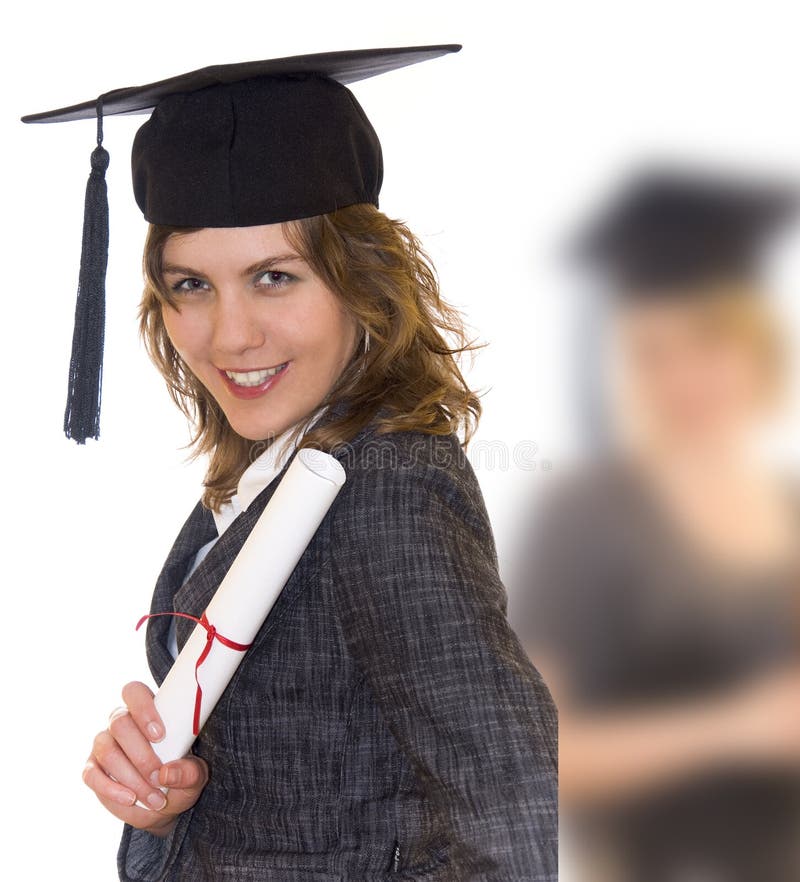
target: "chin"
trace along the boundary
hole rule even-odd
[[[267,404],[266,400],[246,402],[231,401],[226,390],[220,390],[220,394],[216,394],[216,389],[213,395],[220,406],[229,425],[236,434],[249,441],[257,442],[276,436],[293,424],[292,414],[288,408],[280,406],[281,402]]]
[[[280,434],[289,427],[290,423],[260,422],[256,422],[248,420],[237,420],[228,418],[229,423],[234,432],[246,440],[254,442],[262,441]]]
[[[290,411],[281,408],[270,408],[266,414],[262,409],[261,413],[242,413],[237,410],[233,412],[224,412],[229,424],[235,433],[249,441],[257,442],[276,437],[302,420],[310,411],[296,412],[294,408]]]

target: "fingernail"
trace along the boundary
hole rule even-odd
[[[160,741],[163,737],[162,729],[156,722],[152,721],[146,727],[148,736],[151,741]]]
[[[164,808],[166,804],[166,799],[162,793],[158,792],[154,792],[148,795],[147,800],[148,804],[155,810],[160,810]]]
[[[180,770],[173,767],[167,767],[165,775],[165,783],[167,787],[176,787],[180,782]]]
[[[118,791],[114,797],[115,801],[124,806],[130,806],[134,804],[136,800],[135,794],[129,791]]]
[[[159,773],[158,769],[151,773],[149,777],[149,781],[152,785],[156,786],[160,786]]]

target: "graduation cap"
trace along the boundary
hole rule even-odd
[[[797,210],[797,190],[783,182],[752,180],[677,169],[651,169],[635,175],[577,239],[573,254],[579,263],[602,274],[618,297],[633,298],[656,295],[679,296],[693,293],[706,283],[750,280],[759,276],[766,247]]]
[[[64,431],[80,444],[99,435],[108,233],[108,212],[105,176],[110,157],[102,145],[104,116],[153,112],[135,135],[131,157],[134,196],[148,223],[184,227],[238,227],[283,222],[323,214],[357,203],[377,204],[384,171],[379,138],[347,84],[460,50],[460,45],[444,45],[332,52],[208,67],[145,85],[112,90],[91,101],[22,117],[25,123],[45,123],[97,118],[97,145],[91,156],[91,172],[87,183],[81,260]]]

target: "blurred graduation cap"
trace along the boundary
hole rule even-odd
[[[83,239],[67,404],[64,422],[65,434],[80,443],[99,434],[108,238],[108,214],[105,174],[110,157],[102,145],[104,116],[153,112],[134,137],[132,156],[133,195],[148,222],[183,227],[233,227],[277,223],[323,214],[357,203],[377,204],[384,170],[379,139],[347,84],[461,50],[458,44],[331,52],[208,67],[145,85],[112,90],[91,101],[22,117],[25,123],[45,123],[97,118],[97,145],[91,156],[91,170],[86,192]]]
[[[610,301],[630,303],[657,297],[674,299],[696,297],[722,283],[740,284],[760,280],[768,249],[797,211],[797,188],[784,182],[749,179],[691,168],[663,165],[644,167],[629,176],[568,243],[568,260],[589,275],[589,285],[575,331],[579,337],[575,350],[580,356],[576,371],[585,441],[596,454],[612,444],[602,378],[604,335],[598,332],[608,318]],[[758,285],[745,285],[743,290],[758,290]]]
[[[797,188],[785,184],[683,170],[662,168],[642,171],[632,178],[576,239],[572,253],[579,265],[599,273],[613,294],[625,298],[690,295],[706,283],[758,278],[767,246],[797,211]]]

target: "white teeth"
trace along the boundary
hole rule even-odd
[[[285,363],[273,368],[263,370],[242,372],[229,371],[225,371],[228,378],[238,385],[248,387],[252,387],[260,385],[265,382],[268,378],[277,374],[287,365]]]

